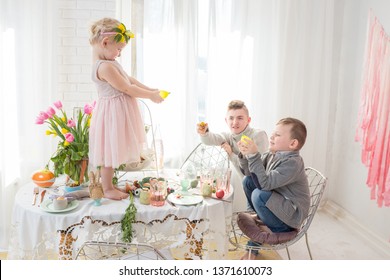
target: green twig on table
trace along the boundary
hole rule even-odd
[[[130,203],[127,209],[126,209],[124,218],[121,221],[122,236],[122,240],[125,242],[131,242],[133,238],[133,235],[134,231],[132,226],[135,221],[136,213],[137,213],[137,209],[134,203],[134,197],[131,191],[129,194]]]

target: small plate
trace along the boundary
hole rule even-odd
[[[68,186],[65,186],[65,191],[67,192],[71,192],[79,190],[81,190],[81,186],[76,186],[72,187]]]
[[[53,208],[53,204],[52,200],[48,199],[50,200],[46,200],[40,205],[42,210],[47,212],[56,213],[65,212],[70,211],[74,209],[79,205],[79,201],[75,200],[69,202],[67,208],[61,210],[57,210]]]
[[[178,193],[172,193],[168,195],[167,199],[171,202],[176,205],[183,205],[187,206],[194,205],[201,203],[203,201],[203,197],[202,196],[192,195],[190,193],[186,194],[181,193],[181,194],[180,198],[177,197]]]

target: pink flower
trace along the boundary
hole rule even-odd
[[[55,110],[51,107],[49,107],[46,112],[49,117],[50,118],[54,117],[52,116],[55,115]]]
[[[84,113],[88,115],[90,115],[92,112],[94,108],[94,106],[89,104],[86,104],[84,107]]]
[[[44,123],[44,120],[38,116],[35,121],[35,124],[39,124],[39,125]]]
[[[46,112],[42,111],[40,112],[38,117],[44,120],[48,119],[49,117],[49,116]]]
[[[37,117],[35,123],[38,124],[43,124],[45,121],[46,120],[50,117],[49,116],[46,112],[42,111],[41,111]]]
[[[72,133],[67,133],[63,136],[65,136],[66,141],[70,143],[74,141],[74,135],[73,137]]]
[[[53,103],[57,109],[60,109],[58,110],[62,109],[62,105],[63,106],[61,101],[57,101]]]
[[[67,123],[67,126],[70,127],[75,127],[76,125],[75,121],[73,119],[69,119]]]

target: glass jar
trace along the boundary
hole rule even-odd
[[[150,204],[154,206],[162,206],[166,203],[165,202],[167,195],[167,191],[166,182],[161,180],[153,179],[150,182]]]

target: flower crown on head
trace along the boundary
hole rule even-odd
[[[114,39],[117,43],[122,42],[126,42],[127,44],[130,39],[135,37],[133,33],[129,30],[126,30],[126,28],[124,24],[122,23],[120,23],[117,27],[112,30],[114,31],[108,32],[104,32],[100,34],[103,35],[115,35]]]

